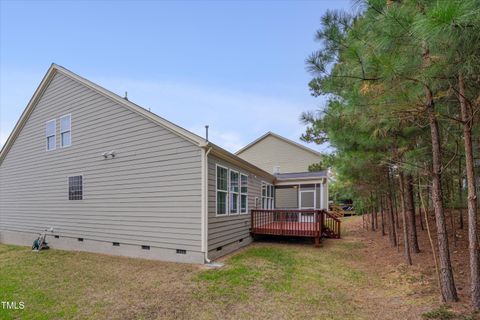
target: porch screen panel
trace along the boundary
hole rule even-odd
[[[302,192],[301,197],[301,207],[304,208],[313,208],[314,206],[314,192],[310,192],[310,191],[308,192]]]
[[[275,208],[284,209],[298,209],[298,189],[293,187],[285,187],[279,188],[278,186],[275,190]]]

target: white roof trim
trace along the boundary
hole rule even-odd
[[[308,179],[296,179],[280,180],[276,180],[275,185],[278,186],[286,186],[302,184],[308,184],[317,183],[324,184],[328,183],[328,180],[325,176],[324,178]]]
[[[290,144],[302,149],[313,154],[318,156],[322,156],[322,154],[321,153],[314,150],[289,139],[269,131],[260,137],[248,144],[244,147],[234,153],[238,155],[245,151],[251,147],[264,139],[269,136],[272,136]]]
[[[52,64],[33,95],[4,145],[0,152],[0,162],[2,162],[36,105],[41,96],[56,73],[58,72],[86,86],[136,113],[141,115],[150,120],[158,124],[176,134],[199,146],[203,146],[207,144],[206,140],[199,136],[151,112],[129,101],[106,89],[56,64]]]

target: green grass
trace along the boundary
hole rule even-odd
[[[458,314],[451,311],[447,305],[443,305],[430,311],[426,312],[422,314],[422,318],[426,320],[470,320],[479,319],[480,314],[474,315]]]
[[[439,320],[446,320],[455,319],[456,317],[457,316],[446,307],[442,306],[438,308],[422,314],[423,319],[434,320],[432,319]]]
[[[304,318],[341,319],[369,319],[359,311],[359,306],[351,303],[352,296],[358,293],[361,288],[376,282],[371,277],[361,270],[348,266],[345,259],[360,256],[357,252],[363,245],[350,242],[340,242],[327,249],[318,249],[308,246],[269,245],[250,248],[230,258],[225,267],[218,270],[208,270],[198,274],[198,280],[206,285],[207,290],[200,293],[204,300],[229,305],[239,301],[247,305],[252,305],[260,300],[263,304],[289,318],[294,318],[301,314]],[[256,313],[245,311],[244,317],[254,317]],[[281,302],[288,301],[288,308]]]
[[[288,251],[277,248],[252,248],[234,256],[230,259],[227,267],[219,270],[208,270],[203,272],[198,275],[198,279],[208,283],[208,289],[211,294],[220,297],[228,299],[231,297],[243,299],[247,299],[249,290],[253,287],[258,287],[269,292],[274,291],[290,291],[292,278],[296,262],[292,253]]]

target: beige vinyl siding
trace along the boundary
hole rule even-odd
[[[47,88],[0,166],[0,230],[39,233],[45,228],[53,227],[55,234],[66,237],[81,237],[87,239],[174,249],[201,251],[201,149],[185,139],[85,86],[58,72]],[[68,176],[83,175],[83,200],[68,200]],[[60,117],[71,113],[71,147],[60,148]],[[56,118],[56,150],[46,152],[45,123]],[[115,151],[115,159],[104,159],[101,153]]]
[[[261,181],[272,183],[272,180],[258,176],[246,170],[233,165],[210,154],[208,157],[208,250],[210,251],[250,237],[250,210],[255,208],[255,198],[258,198],[258,204],[260,207],[261,197]],[[248,214],[240,214],[220,216],[216,216],[216,164],[232,169],[248,176]]]
[[[304,172],[308,172],[308,166],[321,160],[320,156],[271,135],[269,135],[237,155],[247,161],[269,173],[274,173],[274,167],[279,166],[281,173]]]

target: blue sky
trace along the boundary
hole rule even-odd
[[[323,13],[328,9],[351,9],[351,1],[200,1],[178,2],[142,1],[24,1],[0,1],[0,146],[4,143],[47,69],[53,61],[120,95],[127,91],[130,100],[194,132],[203,136],[205,123],[210,125],[210,140],[233,152],[268,131],[273,131],[298,142],[304,127],[298,119],[302,111],[321,109],[324,102],[320,99],[311,97],[307,86],[310,76],[305,70],[305,58],[320,45],[313,39]],[[307,145],[317,150],[324,150],[323,146]]]

